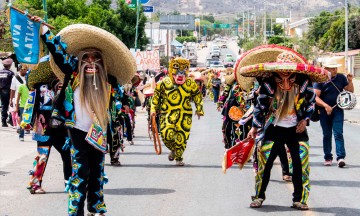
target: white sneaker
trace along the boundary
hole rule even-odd
[[[343,159],[339,159],[338,162],[338,167],[340,168],[344,168],[342,167],[346,166],[345,160]]]
[[[23,142],[24,140],[24,138],[19,138],[19,140]]]

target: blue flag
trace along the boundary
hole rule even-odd
[[[11,7],[10,8],[10,25],[11,31],[14,50],[16,54],[18,61],[23,64],[38,64],[40,55],[40,23],[34,22],[27,17],[27,15],[21,13]]]

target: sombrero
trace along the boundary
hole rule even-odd
[[[151,78],[149,82],[145,84],[144,88],[143,89],[143,94],[146,96],[152,96],[154,93],[154,91],[156,87],[155,79],[153,78]]]
[[[190,72],[188,76],[194,79],[195,80],[203,81],[204,78],[203,77],[201,73],[201,72],[196,71],[194,72]]]
[[[243,57],[247,64],[237,68],[237,74],[248,77],[269,77],[275,72],[282,72],[299,73],[308,75],[312,81],[317,82],[323,82],[329,80],[329,72],[322,68],[307,64],[305,58],[294,50],[288,48],[275,45],[269,45],[265,46],[262,46],[249,51]]]
[[[232,73],[231,75],[228,75],[224,76],[225,82],[225,84],[230,85],[232,85],[236,80],[235,81],[235,77]]]
[[[245,75],[240,73],[240,68],[260,63],[275,62],[277,57],[277,56],[285,51],[294,52],[297,62],[302,63],[306,63],[306,59],[302,56],[293,50],[289,48],[272,44],[270,45],[266,45],[257,47],[248,51],[241,55],[241,56],[237,61],[235,65],[235,78],[239,84],[243,89],[250,90],[253,84],[255,78],[251,77],[245,77]]]
[[[337,57],[333,57],[329,59],[323,64],[324,69],[325,68],[337,68],[342,66],[342,64],[337,63],[337,59],[338,59]]]
[[[141,80],[141,79],[140,75],[136,73],[131,80],[132,85],[136,87],[137,86],[140,84]]]
[[[53,72],[51,66],[50,68],[49,55],[46,56],[41,58],[40,61],[40,62],[35,70],[29,70],[29,72],[27,74],[27,85],[29,89],[29,90],[33,90],[35,85],[38,83],[49,83],[57,78]]]
[[[126,83],[132,79],[136,71],[136,61],[129,50],[117,37],[105,30],[91,25],[83,24],[74,24],[66,27],[57,34],[60,35],[62,41],[66,43],[66,52],[76,57],[82,49],[90,48],[94,48],[101,51],[104,59],[103,59],[107,72],[118,79],[116,80],[122,85]],[[52,58],[50,58],[50,65],[57,77],[62,80],[64,75],[56,64]]]

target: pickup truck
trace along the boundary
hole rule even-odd
[[[189,52],[189,57],[188,58],[190,62],[190,66],[192,67],[196,67],[197,65],[197,55],[196,54],[191,52],[190,54]]]

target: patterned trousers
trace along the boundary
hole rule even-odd
[[[54,146],[56,150],[60,153],[63,163],[64,181],[68,181],[71,175],[71,165],[70,150],[67,148],[63,148],[67,136],[66,129],[55,129],[49,129],[54,131],[50,134],[52,134],[47,141],[43,142],[37,141],[37,149],[38,155],[35,157],[33,170],[30,171],[31,176],[29,184],[28,189],[36,189],[37,187],[41,187],[42,179],[43,175],[44,175],[47,163],[50,153],[51,147]]]
[[[104,202],[103,185],[108,181],[104,173],[104,161],[105,157],[103,153],[93,147],[85,141],[86,134],[88,133],[74,128],[69,130],[72,145],[70,150],[72,162],[72,175],[70,179],[68,190],[69,195],[68,202],[68,211],[69,215],[80,216],[84,215],[84,202],[87,197],[87,208],[90,213],[106,213],[106,206]]]
[[[286,144],[290,151],[293,167],[293,174],[292,178],[294,189],[293,198],[293,202],[299,202],[306,204],[309,194],[310,189],[309,176],[310,169],[309,164],[309,146],[307,132],[299,133],[301,134],[296,133],[296,127],[286,128],[270,125],[266,132],[264,140],[257,149],[258,170],[255,179],[255,198],[260,198],[265,199],[265,192],[270,178],[270,174],[274,161],[285,144]]]

